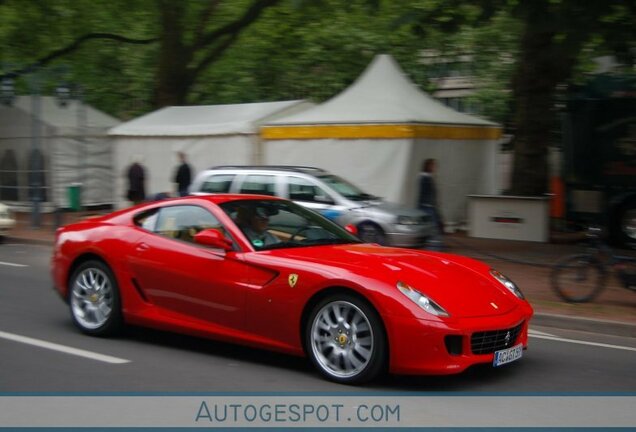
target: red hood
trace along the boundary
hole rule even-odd
[[[376,278],[394,287],[398,281],[405,282],[415,289],[430,297],[449,312],[452,317],[468,317],[489,316],[507,313],[516,307],[518,299],[489,274],[489,266],[476,260],[456,255],[405,249],[391,248],[363,244],[300,248],[275,250],[270,253],[279,257],[325,265],[344,270],[343,274],[353,273]],[[395,287],[395,293],[401,295],[398,291]]]

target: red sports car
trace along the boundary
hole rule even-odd
[[[353,234],[313,212],[286,200],[263,196],[241,195],[214,195],[168,200],[142,205],[67,226],[58,230],[52,264],[55,287],[70,307],[73,322],[86,334],[103,336],[116,332],[124,323],[174,331],[306,356],[326,378],[342,383],[361,383],[385,371],[402,374],[453,374],[481,362],[498,366],[519,359],[527,345],[527,329],[533,310],[513,281],[485,264],[462,256],[361,243]]]

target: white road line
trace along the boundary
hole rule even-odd
[[[0,261],[0,265],[10,266],[15,267],[28,267],[28,265],[13,263],[8,262],[4,262]]]
[[[542,332],[537,330],[530,329],[529,328],[528,333],[530,336],[547,336],[556,337],[555,335],[548,333]]]
[[[129,363],[129,360],[119,358],[70,347],[37,339],[0,331],[0,337],[9,340],[39,347],[72,355],[78,356],[112,364],[118,364]]]
[[[569,339],[542,335],[531,334],[528,336],[535,338],[555,341],[576,344],[592,346],[614,349],[632,351],[636,352],[636,348],[632,347],[621,346],[608,344],[585,341]]]

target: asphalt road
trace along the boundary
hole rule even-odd
[[[307,360],[223,343],[139,328],[129,328],[122,336],[112,339],[93,338],[80,334],[72,325],[67,307],[53,290],[49,273],[50,248],[38,245],[14,244],[0,244],[0,392],[272,392],[351,392],[359,389],[326,382],[314,372]],[[401,391],[543,392],[636,392],[636,339],[531,326],[532,335],[529,349],[522,360],[502,368],[494,369],[488,366],[473,368],[460,375],[441,377],[412,377],[388,376],[363,388],[364,391]]]

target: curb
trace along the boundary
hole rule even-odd
[[[610,335],[636,338],[636,324],[622,322],[570,316],[544,313],[535,313],[531,322],[536,325],[563,329],[583,331],[587,332]]]
[[[3,243],[7,243],[30,244],[35,244],[39,245],[52,246],[55,240],[51,239],[40,239],[32,238],[18,237],[14,237],[9,235],[4,238]]]

